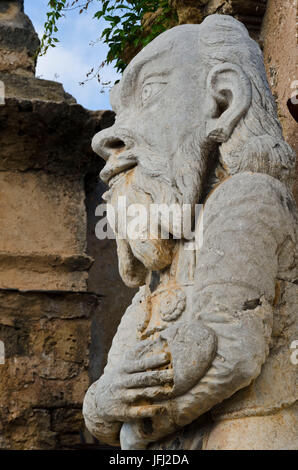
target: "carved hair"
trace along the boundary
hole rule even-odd
[[[256,42],[250,38],[247,30],[244,25],[230,16],[212,15],[205,19],[199,28],[199,42],[203,42],[203,47],[199,47],[200,60],[209,68],[224,62],[229,62],[240,66],[250,80],[252,87],[252,103],[247,113],[240,121],[228,141],[220,145],[220,162],[229,174],[247,171],[266,173],[282,181],[288,185],[292,185],[295,162],[295,153],[284,140],[281,127],[278,120],[276,105],[268,84],[261,50]]]

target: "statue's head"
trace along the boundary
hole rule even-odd
[[[202,24],[177,26],[163,33],[150,43],[134,58],[125,71],[121,80],[111,91],[111,103],[117,118],[113,126],[97,134],[93,140],[93,148],[106,162],[100,176],[111,188],[106,197],[115,206],[118,195],[126,195],[130,203],[157,204],[195,204],[203,202],[212,187],[227,177],[242,171],[262,172],[277,178],[287,184],[291,184],[295,158],[291,149],[283,139],[274,101],[268,85],[261,51],[257,43],[250,38],[246,29],[240,22],[229,16],[215,15],[206,18]],[[161,269],[171,263],[174,240],[157,240],[144,242],[120,240],[118,244],[120,271],[126,283],[130,285],[142,285],[147,270]]]

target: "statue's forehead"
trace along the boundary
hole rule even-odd
[[[138,64],[151,62],[153,67],[160,61],[164,61],[167,59],[174,58],[172,63],[173,69],[176,65],[176,61],[180,59],[186,60],[192,58],[194,50],[198,50],[199,29],[199,25],[181,25],[164,32],[152,41],[136,55],[127,68],[124,73],[124,77],[132,71],[132,69],[137,70],[138,68]]]
[[[193,56],[197,53],[198,45],[198,25],[182,25],[167,31],[159,36],[138,53],[125,70],[123,76],[118,84],[113,87],[110,94],[110,98],[113,109],[117,108],[120,100],[130,96],[134,89],[138,76],[145,71],[148,70],[150,74],[167,73],[182,65],[182,63],[193,63]]]

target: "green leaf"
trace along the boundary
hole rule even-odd
[[[100,0],[100,9],[94,13],[93,18],[99,20],[104,19],[108,25],[101,34],[101,40],[108,45],[108,51],[105,63],[109,63],[114,62],[114,67],[120,72],[124,70],[127,65],[123,59],[123,53],[127,48],[132,46],[138,49],[146,45],[159,34],[171,26],[173,20],[177,21],[177,10],[169,5],[169,0]],[[44,26],[44,32],[38,52],[39,55],[44,55],[49,47],[54,47],[60,41],[52,35],[58,32],[57,23],[64,13],[66,6],[72,6],[76,4],[80,6],[81,11],[86,10],[92,0],[48,0],[48,6],[47,19]],[[145,14],[149,12],[156,12],[159,7],[161,11],[160,15],[156,18],[149,34],[144,35],[142,20]]]

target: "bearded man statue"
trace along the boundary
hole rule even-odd
[[[295,159],[293,151],[283,139],[274,101],[267,82],[261,50],[242,24],[230,16],[214,15],[206,18],[202,24],[177,26],[163,33],[145,47],[129,64],[121,80],[111,91],[111,103],[116,115],[115,124],[94,136],[92,149],[106,161],[100,177],[111,187],[104,197],[117,212],[117,199],[126,195],[128,204],[137,203],[149,208],[151,204],[190,205],[193,219],[196,204],[203,204],[203,241],[195,250],[187,249],[189,239],[183,229],[180,238],[176,236],[177,227],[170,224],[171,238],[150,237],[138,239],[116,235],[120,273],[126,285],[140,288],[123,316],[111,347],[103,376],[89,388],[84,401],[83,411],[87,427],[100,441],[126,449],[297,449],[295,426],[297,414],[295,379],[297,369],[293,345],[298,338],[296,317],[298,296],[296,243],[297,237],[297,214],[291,191]]]

